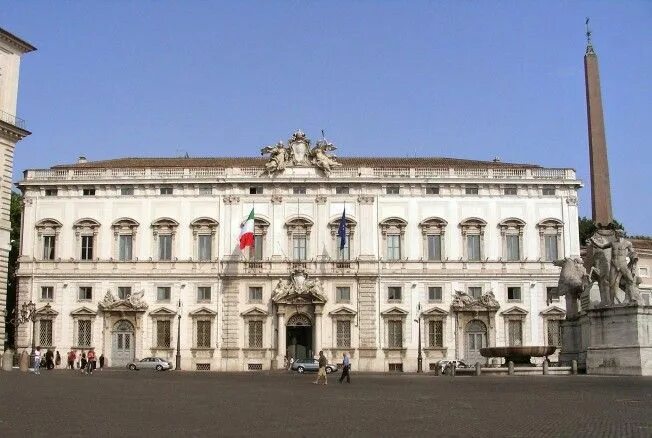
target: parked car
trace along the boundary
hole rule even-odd
[[[444,373],[451,364],[455,364],[456,369],[457,368],[469,368],[470,366],[464,362],[460,360],[440,360],[438,363],[440,373]]]
[[[319,367],[318,359],[308,358],[303,359],[298,359],[292,364],[291,369],[299,373],[310,372],[318,372]],[[330,374],[338,369],[338,366],[335,364],[330,364],[330,363],[326,365],[326,373]]]
[[[171,369],[171,364],[167,361],[161,358],[155,357],[146,357],[139,361],[135,361],[128,364],[127,368],[133,371],[133,370],[150,369],[158,371],[168,370]]]

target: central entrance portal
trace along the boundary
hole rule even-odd
[[[312,324],[309,318],[303,314],[294,314],[288,321],[286,329],[286,339],[287,357],[289,358],[300,359],[311,358],[315,355],[312,349],[312,343],[313,335]]]

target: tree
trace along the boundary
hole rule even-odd
[[[585,245],[588,238],[592,236],[597,229],[597,226],[593,220],[589,218],[585,217],[579,217],[579,231],[580,245]],[[609,228],[620,229],[625,230],[624,226],[618,221],[615,218],[611,224],[610,224]]]
[[[10,238],[10,244],[11,244],[8,263],[7,294],[5,324],[6,329],[5,348],[8,346],[13,346],[15,333],[14,332],[15,326],[9,323],[16,305],[17,291],[16,277],[17,263],[19,254],[21,230],[22,202],[22,194],[11,191],[10,216],[11,227]]]

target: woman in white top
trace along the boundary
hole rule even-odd
[[[40,376],[40,368],[41,356],[40,347],[36,347],[36,349],[34,353],[34,361],[33,366],[34,370],[34,374],[39,374]]]

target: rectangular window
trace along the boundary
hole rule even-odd
[[[544,187],[542,190],[543,195],[546,196],[554,196],[556,193],[556,189],[553,187]]]
[[[440,286],[429,286],[428,289],[428,300],[431,301],[442,301],[442,287]]]
[[[173,195],[173,188],[171,187],[161,187],[160,190],[160,195]]]
[[[440,189],[439,186],[433,185],[429,185],[427,186],[426,187],[426,194],[433,195],[437,195],[440,193]]]
[[[52,235],[43,236],[43,260],[54,260],[55,256],[55,248],[56,236]]]
[[[346,234],[346,236],[344,240],[344,247],[340,248],[340,238],[336,237],[337,252],[338,260],[350,260],[350,238],[349,234]]]
[[[482,293],[482,287],[479,287],[475,286],[473,287],[469,287],[468,289],[468,293],[472,298],[477,299],[481,297]]]
[[[258,286],[254,287],[249,287],[249,301],[252,302],[262,302],[263,298],[263,291],[262,287]]]
[[[198,257],[200,261],[210,261],[212,257],[212,235],[205,234],[198,236]]]
[[[132,250],[133,244],[133,235],[119,235],[119,261],[131,261],[133,254]]]
[[[504,195],[517,195],[517,187],[515,186],[506,186],[504,189]]]
[[[441,256],[441,235],[427,235],[428,255],[428,260],[435,261],[441,261],[442,257]]]
[[[52,346],[53,342],[53,321],[50,319],[40,319],[39,322],[39,340],[40,346]]]
[[[395,286],[392,286],[388,287],[388,300],[393,301],[401,301],[402,289],[403,288]]]
[[[519,247],[520,239],[518,235],[505,235],[506,253],[507,251],[506,257],[507,261],[516,261],[520,260],[520,249]]]
[[[649,271],[647,267],[639,267],[639,276],[647,278],[649,275]]]
[[[465,194],[468,195],[478,195],[479,193],[479,187],[475,185],[465,186]]]
[[[521,301],[521,287],[508,287],[507,290],[507,297],[508,301]]]
[[[338,348],[347,348],[351,346],[351,320],[336,320],[336,342]]]
[[[305,195],[306,193],[306,187],[304,186],[297,186],[293,187],[293,194],[298,195]]]
[[[481,259],[480,248],[481,250],[480,240],[481,236],[476,234],[474,235],[467,235],[466,240],[467,238],[467,261],[480,261]]]
[[[522,346],[522,320],[508,320],[508,346]]]
[[[78,330],[77,337],[78,341],[77,343],[79,347],[91,347],[91,320],[78,320],[77,325]]]
[[[171,287],[157,287],[157,301],[170,301],[171,295]]]
[[[78,299],[81,301],[92,300],[92,287],[84,286],[80,286],[79,289]]]
[[[336,302],[350,302],[350,287],[336,287]]]
[[[197,289],[197,301],[200,302],[207,302],[211,301],[211,287],[209,286],[199,286]]]
[[[545,261],[554,261],[558,259],[558,252],[557,241],[558,243],[557,235],[544,235],[545,255]]]
[[[132,187],[121,187],[120,190],[120,195],[123,196],[133,196],[134,194],[134,188]]]
[[[250,256],[253,261],[261,261],[263,258],[263,248],[264,240],[262,235],[254,235],[254,247],[250,249]]]
[[[386,194],[391,195],[396,195],[400,194],[400,186],[396,185],[388,185],[386,188]]]
[[[253,320],[248,322],[249,328],[249,348],[263,348],[263,321],[257,321]]]
[[[58,194],[58,189],[54,188],[46,188],[44,194],[45,192],[45,196],[57,196]]]
[[[42,286],[41,289],[41,300],[53,300],[54,298],[54,287],[52,286]]]
[[[401,256],[401,244],[400,235],[387,235],[387,254],[388,260],[393,261],[400,260]]]
[[[388,344],[389,348],[402,348],[402,321],[388,321],[387,325],[388,327]]]
[[[428,339],[430,347],[443,347],[443,321],[440,320],[428,321]]]
[[[211,321],[197,321],[197,336],[196,343],[197,347],[202,348],[211,348]]]
[[[118,294],[118,299],[123,300],[128,299],[132,292],[132,288],[130,287],[121,286],[117,288]]]
[[[261,186],[250,186],[249,189],[249,194],[255,195],[259,195],[264,193],[263,191],[263,187]]]
[[[85,196],[95,196],[96,192],[96,189],[94,188],[84,188],[82,191],[82,195]]]
[[[561,346],[561,321],[557,320],[549,319],[547,322],[547,333],[548,345],[553,346]]]
[[[171,342],[171,320],[156,320],[156,346],[159,348],[170,348]]]
[[[212,186],[210,185],[200,185],[198,189],[199,195],[211,195],[212,193]]]
[[[347,194],[347,196],[350,192],[350,188],[347,186],[337,186],[336,189],[336,194]]]
[[[170,261],[172,258],[172,235],[158,235],[159,247],[159,260],[164,261]]]
[[[93,256],[94,236],[82,236],[81,239],[81,260],[92,260]]]
[[[549,298],[551,302],[559,302],[560,298],[558,294],[558,288],[556,287],[546,287],[546,297],[548,297]]]
[[[307,239],[305,235],[293,235],[293,254],[294,260],[307,260]]]

